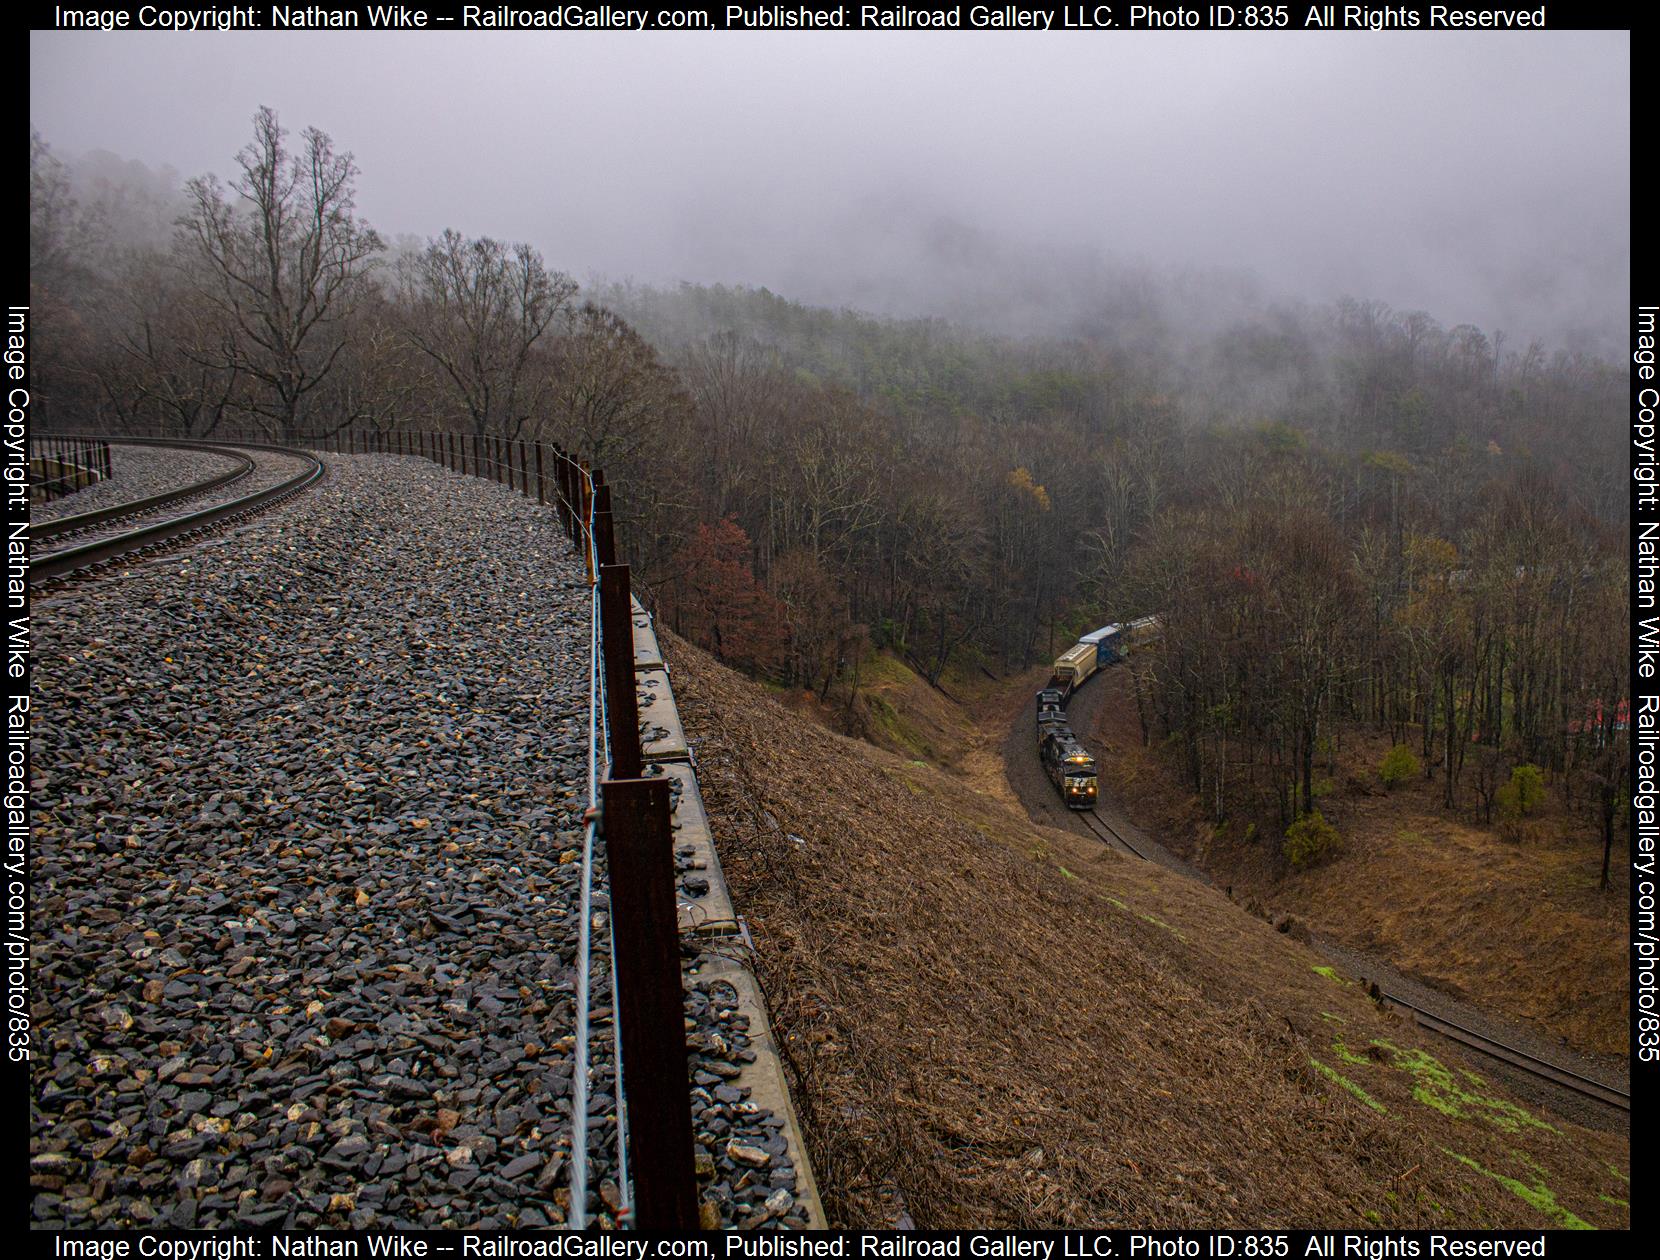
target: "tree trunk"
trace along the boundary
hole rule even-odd
[[[1301,734],[1301,760],[1303,811],[1304,816],[1313,816],[1313,796],[1314,728],[1306,725]]]
[[[1605,785],[1602,795],[1602,826],[1604,845],[1599,890],[1606,891],[1609,885],[1610,864],[1614,830],[1614,821],[1620,794],[1617,785],[1611,788]]]

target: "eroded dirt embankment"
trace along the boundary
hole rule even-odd
[[[1582,1222],[1624,1228],[1628,1143],[1520,1105],[1486,1082],[1447,1066],[1434,1046],[1323,967],[1320,957],[1201,884],[1106,850],[1098,841],[1041,824],[952,776],[814,727],[706,657],[664,636],[728,881],[748,924],[833,1224],[883,1226],[906,1215],[925,1226],[1455,1226],[1536,1228]]]

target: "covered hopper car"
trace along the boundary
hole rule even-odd
[[[1080,642],[1059,657],[1055,665],[1055,678],[1070,692],[1082,684],[1097,669],[1097,647],[1093,644]]]

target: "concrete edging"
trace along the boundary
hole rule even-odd
[[[677,786],[671,818],[676,856],[677,881],[676,898],[680,934],[700,950],[690,969],[696,979],[730,985],[736,994],[739,1011],[746,1017],[754,1061],[745,1065],[734,1083],[749,1090],[748,1100],[782,1118],[781,1132],[797,1180],[793,1191],[798,1209],[813,1230],[828,1226],[759,982],[749,965],[719,950],[721,940],[737,942],[745,933],[721,870],[713,834],[697,782],[694,756],[680,719],[652,617],[635,598],[632,602],[635,679],[642,728],[642,752],[647,776],[666,775]],[[698,893],[687,888],[688,879],[706,881],[706,888]]]

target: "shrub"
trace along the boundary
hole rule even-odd
[[[1418,774],[1421,767],[1418,759],[1406,744],[1396,744],[1386,754],[1379,766],[1379,773],[1385,787],[1391,789],[1407,781]]]
[[[1544,800],[1545,789],[1542,769],[1535,765],[1523,764],[1515,767],[1508,782],[1497,791],[1496,800],[1502,819],[1517,820],[1528,815]]]
[[[1336,828],[1326,820],[1318,810],[1300,818],[1287,829],[1283,843],[1283,852],[1294,867],[1303,868],[1314,864],[1335,850],[1340,838]]]

